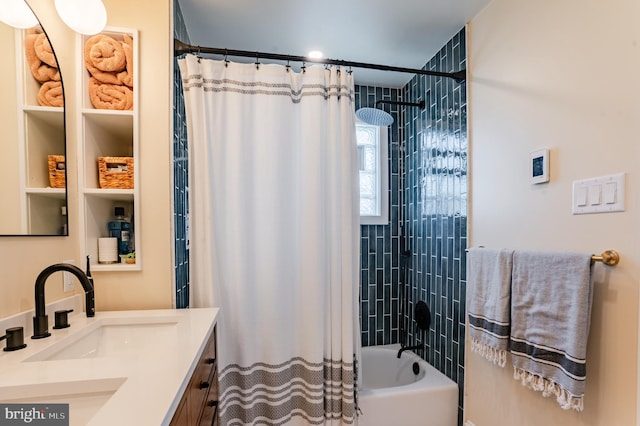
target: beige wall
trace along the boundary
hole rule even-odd
[[[172,36],[170,28],[171,18],[171,0],[147,0],[141,1],[103,0],[107,9],[109,26],[137,28],[139,32],[140,66],[140,176],[141,200],[140,204],[141,223],[137,224],[137,231],[141,233],[144,256],[143,270],[139,272],[94,272],[97,310],[147,309],[172,307],[172,282],[171,189],[171,149],[172,145],[171,126]],[[78,196],[76,158],[79,143],[75,134],[79,112],[76,107],[76,69],[82,65],[75,56],[76,42],[75,33],[66,27],[56,15],[53,0],[28,0],[43,23],[55,49],[63,75],[67,107],[67,137],[70,237],[0,237],[0,263],[2,270],[0,281],[0,318],[34,307],[33,287],[36,276],[46,266],[67,259],[74,259],[82,264],[85,254],[79,253]],[[62,277],[51,276],[46,289],[47,302],[70,295],[62,292]]]
[[[5,56],[6,66],[0,67],[0,91],[3,95],[0,104],[0,123],[2,127],[2,157],[3,161],[0,167],[0,192],[3,196],[4,204],[13,207],[0,209],[0,233],[14,233],[21,228],[21,218],[24,213],[21,202],[20,169],[19,155],[18,132],[18,109],[15,83],[17,76],[16,67],[9,65],[15,61],[16,54],[15,49],[15,28],[0,22],[0,47]]]
[[[493,366],[466,348],[465,416],[477,426],[524,425],[635,425],[637,396],[638,294],[640,283],[640,212],[637,195],[640,184],[640,78],[640,3],[636,0],[613,0],[608,2],[496,0],[470,22],[468,32],[471,187],[470,233],[472,245],[600,253],[604,249],[618,249],[622,259],[618,267],[595,266],[595,291],[587,358],[587,381],[584,412],[564,411],[551,399],[526,389],[513,379],[511,366],[501,369]],[[622,213],[571,215],[572,180],[626,172],[626,211]],[[551,149],[551,183],[531,186],[527,174],[528,153],[544,146]]]

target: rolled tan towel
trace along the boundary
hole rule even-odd
[[[25,38],[25,52],[27,64],[32,74],[36,80],[40,82],[53,81],[60,81],[60,74],[58,69],[51,67],[43,62],[37,55],[35,45],[37,38],[41,35],[37,34],[27,34]]]
[[[38,95],[38,102],[40,106],[64,107],[64,100],[62,87],[62,83],[59,81],[49,81],[43,83],[39,90]]]
[[[90,99],[93,106],[98,109],[121,110],[133,110],[133,91],[126,86],[121,85],[101,83],[98,79],[91,77],[88,85]]]
[[[92,75],[102,81],[101,76],[106,73],[113,73],[114,81],[103,81],[107,83],[117,84],[117,78],[115,74],[124,70],[126,63],[126,57],[122,47],[122,43],[117,41],[109,36],[99,34],[90,38],[86,41],[84,51],[86,67]],[[103,78],[110,79],[106,74]]]
[[[123,35],[124,40],[122,43],[122,47],[125,54],[126,60],[126,70],[118,74],[118,79],[120,83],[125,85],[133,89],[133,41],[132,37],[127,34]]]
[[[42,62],[48,65],[53,68],[58,68],[58,64],[49,40],[46,35],[43,33],[37,35],[34,42],[34,47],[36,55]]]

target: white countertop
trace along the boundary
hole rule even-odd
[[[26,395],[37,396],[39,391],[44,398],[51,393],[75,393],[84,397],[92,392],[106,400],[96,413],[92,415],[88,425],[163,425],[169,423],[192,374],[208,337],[216,322],[218,308],[197,309],[97,312],[95,318],[86,318],[83,311],[69,316],[70,328],[53,330],[53,317],[49,317],[49,330],[52,335],[48,338],[33,340],[25,328],[26,349],[10,352],[0,351],[0,402],[21,402],[15,399],[21,389]],[[144,338],[124,342],[122,353],[100,357],[75,359],[39,360],[47,354],[76,341],[102,325],[123,324],[146,324],[150,323],[169,324],[162,331],[145,333]],[[74,404],[70,411],[70,424],[74,426]],[[47,402],[65,403],[63,396],[60,400]]]

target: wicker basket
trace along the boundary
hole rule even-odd
[[[51,188],[66,188],[65,155],[48,155],[48,161],[49,181]]]
[[[107,189],[132,189],[134,186],[134,165],[132,157],[98,157],[98,162],[99,182],[100,188]]]

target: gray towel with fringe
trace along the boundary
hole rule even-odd
[[[505,367],[509,344],[510,328],[510,309],[511,277],[513,250],[506,249],[470,248],[467,255],[467,304],[469,327],[469,335],[471,339],[471,351],[479,354],[500,367]]]
[[[546,397],[554,395],[561,408],[582,411],[586,374],[586,352],[592,301],[591,254],[525,251],[516,250],[513,257],[512,287],[511,334],[510,350],[514,369],[514,378],[521,381],[523,385],[540,392]]]

